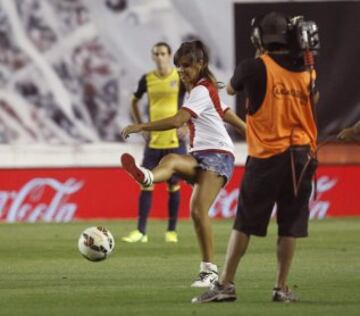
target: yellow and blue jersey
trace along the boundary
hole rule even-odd
[[[148,97],[148,112],[150,121],[155,121],[170,117],[176,114],[180,105],[181,105],[185,90],[180,80],[177,70],[174,68],[168,76],[161,77],[154,71],[148,73],[142,76],[138,84],[137,90],[134,94],[135,98],[140,99],[145,92]],[[175,129],[164,131],[151,131],[148,147],[158,149],[175,148],[179,147],[179,140]]]

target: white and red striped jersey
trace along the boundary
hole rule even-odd
[[[205,150],[234,153],[234,145],[224,125],[223,119],[224,113],[230,108],[221,101],[217,90],[211,82],[202,78],[185,98],[183,105],[181,109],[188,111],[192,117],[188,122],[188,126],[190,134],[190,152]]]

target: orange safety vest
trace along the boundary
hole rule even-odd
[[[311,105],[309,89],[310,81],[310,74],[308,71],[300,72],[295,72],[287,70],[279,65],[269,56],[265,54],[260,57],[265,64],[267,80],[265,97],[258,111],[252,115],[247,115],[246,119],[247,125],[247,133],[248,155],[259,158],[267,158],[286,151],[292,145],[309,145],[312,151],[316,151],[317,128],[315,122]],[[313,77],[315,81],[315,70]]]

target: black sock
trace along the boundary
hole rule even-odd
[[[180,191],[178,190],[174,192],[169,192],[168,209],[169,220],[168,223],[168,231],[175,231],[177,222],[179,208],[180,202]]]
[[[146,234],[146,230],[147,218],[148,218],[151,207],[152,201],[152,191],[141,191],[139,198],[139,212],[138,225],[138,229],[141,233]]]

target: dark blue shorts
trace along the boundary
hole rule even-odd
[[[151,170],[157,166],[162,158],[169,154],[175,153],[176,154],[185,155],[186,153],[186,146],[184,142],[180,142],[180,146],[176,148],[166,149],[159,149],[149,148],[147,145],[145,148],[143,157],[142,166],[150,170]],[[175,185],[178,183],[180,178],[174,175],[166,182],[170,185]]]

